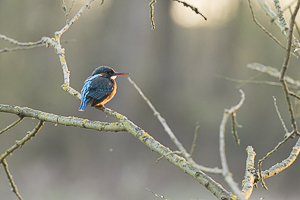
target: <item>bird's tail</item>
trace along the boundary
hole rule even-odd
[[[77,110],[82,111],[84,111],[88,105],[91,99],[90,98],[86,98],[82,97],[82,98],[79,109]]]

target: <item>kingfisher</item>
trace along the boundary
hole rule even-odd
[[[93,71],[92,75],[85,80],[84,83],[83,87],[81,91],[81,103],[79,109],[79,111],[84,111],[89,104],[92,106],[102,106],[102,107],[113,98],[116,93],[117,86],[115,80],[117,76],[127,75],[130,73],[122,72],[115,72],[115,70],[110,67],[106,66],[100,66]]]

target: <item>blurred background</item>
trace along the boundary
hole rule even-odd
[[[239,87],[246,93],[245,103],[237,113],[237,122],[244,127],[237,129],[242,144],[237,147],[231,135],[230,120],[227,127],[226,151],[230,169],[236,182],[241,185],[245,171],[246,147],[251,144],[257,154],[256,162],[274,148],[285,134],[274,107],[272,95],[276,97],[278,106],[289,130],[291,129],[287,107],[282,88],[263,85],[243,85],[221,79],[217,75],[240,79],[247,79],[260,74],[245,67],[249,63],[257,62],[280,69],[286,52],[254,24],[247,0],[187,0],[207,17],[207,21],[179,3],[170,1],[156,1],[154,15],[156,29],[152,31],[149,16],[149,0],[129,0],[123,1],[105,0],[102,6],[100,1],[95,1],[62,37],[67,62],[71,75],[71,86],[80,92],[84,81],[97,66],[104,65],[112,66],[116,71],[130,72],[130,76],[142,90],[167,122],[175,134],[187,149],[191,147],[196,123],[199,122],[200,128],[194,158],[198,163],[208,167],[220,167],[218,139],[219,126],[225,109],[237,104],[240,99]],[[158,199],[147,188],[172,200],[184,200],[195,199],[208,200],[216,198],[201,185],[179,169],[163,159],[158,163],[154,163],[160,156],[128,133],[120,133],[100,132],[46,123],[37,136],[7,159],[11,173],[23,198],[33,200],[79,200],[83,199],[94,200],[119,199],[130,200],[143,199],[147,200]],[[58,57],[52,48],[41,47],[29,50],[23,50],[0,54],[0,103],[5,104],[23,106],[63,116],[73,116],[95,120],[113,122],[117,120],[95,109],[89,107],[83,112],[78,111],[79,101],[62,90],[63,76]],[[66,23],[61,1],[35,0],[0,0],[0,33],[22,42],[39,41],[43,36],[54,37],[54,32],[61,29]],[[156,139],[173,150],[177,150],[150,109],[125,76],[117,79],[118,91],[115,97],[106,106],[126,116]],[[269,190],[263,190],[260,184],[254,191],[251,199],[298,199],[299,159],[292,166],[275,176],[265,180]],[[35,127],[38,121],[31,119],[24,119],[19,125],[0,136],[0,150],[1,154]],[[259,21],[285,45],[285,39],[254,0],[253,7]],[[297,138],[286,144],[263,164],[263,170],[288,157]],[[1,166],[0,175],[0,199],[18,199],[11,191],[6,175]],[[299,72],[298,60],[293,55],[287,74],[297,80]],[[0,113],[0,130],[17,119],[16,115]],[[87,0],[76,0],[70,15],[71,19]],[[210,175],[227,189],[229,188],[220,175]],[[0,49],[14,46],[0,39]],[[277,80],[262,74],[260,80]],[[284,7],[294,0],[284,0],[281,5]],[[65,0],[68,8],[72,5],[72,0]],[[273,1],[269,1],[272,8]]]

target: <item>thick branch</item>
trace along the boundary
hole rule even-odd
[[[256,153],[254,151],[252,146],[248,146],[246,150],[247,150],[247,154],[246,167],[245,174],[242,186],[243,187],[242,192],[243,192],[246,199],[249,199],[253,191],[254,185],[255,187],[258,181],[259,181],[258,177],[259,177],[255,168],[254,167],[254,161]]]
[[[16,114],[23,117],[29,117],[57,124],[72,126],[89,129],[101,131],[106,131],[117,132],[126,131],[123,124],[122,124],[118,122],[113,123],[94,121],[91,120],[74,117],[73,116],[67,117],[53,114],[40,111],[25,107],[13,106],[0,104],[0,111],[9,113]]]
[[[204,186],[209,190],[219,199],[225,198],[229,199],[233,196],[227,191],[219,184],[200,170],[194,167],[188,162],[183,158],[174,153],[168,148],[163,145],[157,141],[151,136],[146,132],[129,120],[124,116],[118,113],[107,108],[99,108],[104,112],[120,120],[119,122],[113,123],[100,122],[77,118],[75,117],[66,117],[35,110],[25,107],[11,106],[0,104],[0,111],[10,113],[16,114],[20,116],[35,118],[43,121],[50,122],[63,125],[74,126],[84,128],[92,129],[100,131],[127,131],[129,132],[145,144],[152,150],[162,155],[171,163],[178,167],[191,176]],[[0,157],[0,161],[9,155],[14,150],[25,143],[17,143],[12,147],[4,154]]]

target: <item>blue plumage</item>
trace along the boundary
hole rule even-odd
[[[89,77],[85,80],[84,85],[81,91],[81,103],[79,109],[79,111],[84,111],[89,104],[92,106],[102,106],[110,100],[112,99],[116,92],[117,85],[114,79],[118,76],[125,75],[129,73],[117,72],[116,72],[111,68],[107,66],[100,66],[93,71],[92,76]]]

